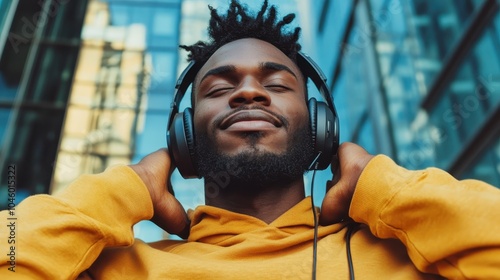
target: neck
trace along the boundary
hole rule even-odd
[[[272,185],[246,186],[245,187],[228,185],[223,188],[217,188],[211,183],[205,182],[205,199],[206,205],[217,207],[238,213],[249,215],[257,218],[269,224],[289,209],[302,200],[305,196],[303,180],[302,177],[283,186]]]

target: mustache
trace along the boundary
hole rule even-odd
[[[253,105],[249,106],[247,105],[243,105],[245,106],[240,106],[220,116],[215,119],[213,124],[215,129],[221,126],[222,121],[231,115],[237,112],[245,110],[261,110],[279,119],[282,124],[284,128],[288,130],[289,126],[289,121],[283,116],[276,113],[261,105]]]

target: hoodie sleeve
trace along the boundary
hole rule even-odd
[[[73,183],[61,192],[53,196],[45,195],[36,195],[27,198],[16,207],[14,213],[5,210],[0,213],[0,219],[4,222],[10,222],[12,227],[11,231],[0,230],[0,240],[6,243],[9,238],[14,241],[7,247],[9,252],[3,249],[0,255],[0,279],[74,279],[92,264],[105,247],[132,245],[134,238],[132,228],[134,224],[142,220],[151,218],[153,214],[153,206],[147,189],[136,173],[129,166],[118,166],[108,169],[103,173],[95,175],[83,175]],[[3,243],[0,248],[6,248]]]
[[[449,279],[491,279],[500,277],[500,190],[483,182],[475,180],[457,180],[444,171],[434,168],[418,171],[410,171],[398,166],[388,157],[380,155],[371,160],[359,179],[350,208],[350,215],[355,221],[367,224],[373,234],[380,238],[397,238],[404,243],[411,259],[418,269],[424,272],[439,274]]]

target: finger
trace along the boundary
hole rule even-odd
[[[150,220],[152,221],[161,228],[168,232],[172,234],[176,234],[182,238],[187,238],[189,234],[190,222],[186,213],[180,202],[172,195],[168,193],[166,193],[162,200],[155,205],[154,214],[153,218]]]

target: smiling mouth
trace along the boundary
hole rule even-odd
[[[232,114],[226,118],[221,122],[220,127],[222,130],[245,131],[257,131],[273,129],[278,128],[284,126],[280,119],[262,110],[258,109],[248,109],[239,111]]]

